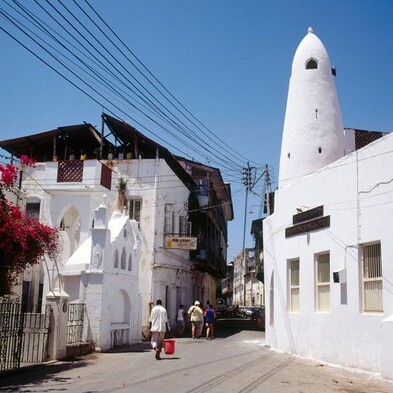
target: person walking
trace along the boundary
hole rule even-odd
[[[151,343],[152,347],[155,352],[155,357],[157,360],[161,360],[160,354],[162,349],[163,343],[165,336],[165,332],[170,330],[168,324],[168,320],[167,313],[166,309],[162,305],[162,300],[158,299],[155,306],[152,308],[149,320],[150,321]]]
[[[209,308],[206,309],[205,314],[206,334],[206,338],[209,339],[213,339],[214,337],[214,326],[216,318],[215,310],[214,309],[213,305],[209,305]]]
[[[200,331],[199,336],[203,337],[203,331],[206,321],[205,314],[206,310],[208,310],[210,305],[210,301],[208,299],[206,302],[206,306],[204,307],[202,307],[203,317],[204,315],[204,320],[200,328]]]
[[[189,308],[188,313],[189,319],[191,323],[192,327],[192,337],[193,339],[198,338],[200,338],[200,334],[201,326],[203,326],[203,324],[204,318],[202,309],[200,307],[200,303],[199,301],[195,301],[194,305]]]
[[[185,305],[181,304],[178,310],[177,315],[177,323],[178,335],[180,338],[183,334],[185,329],[185,313],[184,306]]]

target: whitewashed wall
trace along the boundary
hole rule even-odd
[[[99,183],[101,172],[101,163],[95,160],[84,160],[83,183],[57,183],[58,162],[39,163],[36,168],[28,168],[30,177],[26,176],[24,184],[28,195],[34,193],[42,197],[43,222],[59,228],[62,218],[66,218],[66,228],[61,233],[62,252],[57,259],[60,269],[68,263],[67,284],[71,294],[71,300],[87,301],[96,306],[89,316],[92,320],[90,329],[95,332],[97,341],[106,346],[108,341],[106,334],[110,322],[103,319],[101,325],[98,318],[108,315],[118,315],[108,299],[112,298],[130,308],[134,320],[141,319],[142,330],[146,333],[151,305],[160,297],[168,308],[168,313],[173,323],[179,304],[191,305],[197,297],[202,303],[208,300],[214,303],[216,282],[211,276],[195,271],[189,259],[189,251],[164,249],[164,218],[165,204],[173,204],[175,215],[175,231],[178,231],[179,215],[187,215],[189,191],[170,168],[164,159],[136,159],[132,160],[114,160],[105,162],[113,169],[111,190],[104,189]],[[95,209],[103,202],[104,193],[109,216],[117,208],[117,187],[120,176],[127,180],[126,198],[142,198],[142,213],[140,223],[140,259],[138,263],[138,293],[128,293],[129,300],[122,289],[129,284],[119,284],[109,271],[103,276],[97,271],[86,273],[91,262],[89,251],[91,247],[89,240]],[[45,282],[45,292],[61,284],[58,279],[57,270],[54,266],[49,266],[49,274]],[[80,286],[73,275],[72,269],[78,271],[81,276]],[[78,252],[89,256],[76,261],[74,255]],[[37,190],[37,183],[42,184],[43,188]],[[101,306],[97,302],[98,298],[103,299]],[[134,289],[134,283],[129,283]],[[112,292],[112,288],[119,289]]]
[[[391,239],[393,176],[388,169],[393,166],[393,135],[389,135],[288,186],[276,191],[275,213],[264,220],[265,282],[269,285],[274,271],[274,326],[270,318],[270,291],[266,289],[266,342],[274,348],[309,358],[318,359],[337,364],[380,372],[393,379],[392,371],[386,370],[386,364],[393,364],[393,344],[387,333],[392,325],[391,321],[381,322],[393,315],[393,243]],[[383,292],[384,312],[372,314],[361,312],[360,269],[357,244],[380,240],[382,250]],[[330,281],[330,312],[323,313],[315,311],[315,254],[329,250],[331,272],[347,267],[347,290],[341,284]],[[324,205],[324,215],[330,215],[330,228],[314,231],[285,239],[285,228],[292,225],[292,217],[299,207],[315,207]],[[288,300],[287,261],[293,258],[300,258],[300,313],[290,313],[287,308]]]
[[[147,333],[149,325],[150,306],[155,303],[157,299],[161,299],[168,312],[171,323],[175,324],[176,312],[180,304],[191,305],[197,297],[201,301],[215,301],[215,280],[206,274],[200,274],[193,270],[189,257],[189,250],[170,250],[164,248],[165,240],[164,232],[165,214],[165,204],[173,204],[175,223],[175,233],[179,230],[178,226],[179,216],[186,216],[188,211],[188,200],[190,192],[168,165],[164,159],[145,159],[143,160],[126,160],[118,162],[118,171],[124,178],[128,178],[126,198],[138,197],[142,198],[142,213],[140,225],[141,235],[141,257],[139,281],[142,303],[142,330]]]

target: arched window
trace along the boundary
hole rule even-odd
[[[318,64],[316,60],[315,59],[311,59],[307,61],[306,65],[306,69],[316,69],[318,68]]]
[[[119,264],[119,255],[118,250],[115,251],[114,264],[114,268],[118,268]]]
[[[130,253],[128,261],[128,271],[132,271],[132,256]]]
[[[121,258],[121,269],[125,270],[126,268],[126,253],[125,248],[123,248]]]

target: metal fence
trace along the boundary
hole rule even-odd
[[[83,334],[85,303],[69,303],[68,313],[67,334],[67,344],[77,343],[83,341]]]
[[[18,368],[24,363],[36,363],[45,362],[47,358],[48,338],[50,326],[50,318],[51,306],[36,306],[31,309],[41,310],[41,313],[30,313],[26,312],[26,305],[16,301],[9,301],[7,298],[0,301],[0,370],[8,370]]]

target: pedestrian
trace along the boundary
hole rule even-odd
[[[209,307],[205,312],[206,335],[207,340],[208,338],[213,339],[214,337],[214,326],[216,318],[216,314],[213,305],[209,305]]]
[[[199,301],[195,301],[194,305],[189,308],[188,313],[189,319],[191,323],[192,327],[192,337],[193,339],[197,338],[201,338],[200,337],[201,324],[203,326],[204,317],[203,316],[203,312],[201,308],[200,307],[200,303]]]
[[[185,305],[181,304],[178,310],[177,315],[177,323],[178,335],[180,338],[183,334],[185,329],[185,313],[184,306]]]
[[[206,321],[205,314],[206,310],[208,310],[210,305],[210,301],[208,299],[206,302],[206,306],[204,307],[202,307],[202,311],[204,316],[204,320],[200,328],[200,331],[199,336],[203,336],[203,329],[205,325]]]
[[[157,360],[161,360],[160,354],[161,352],[166,331],[169,330],[167,313],[166,309],[162,305],[162,300],[158,299],[155,306],[152,308],[149,320],[150,321],[151,343],[152,347],[155,352],[155,357]]]

